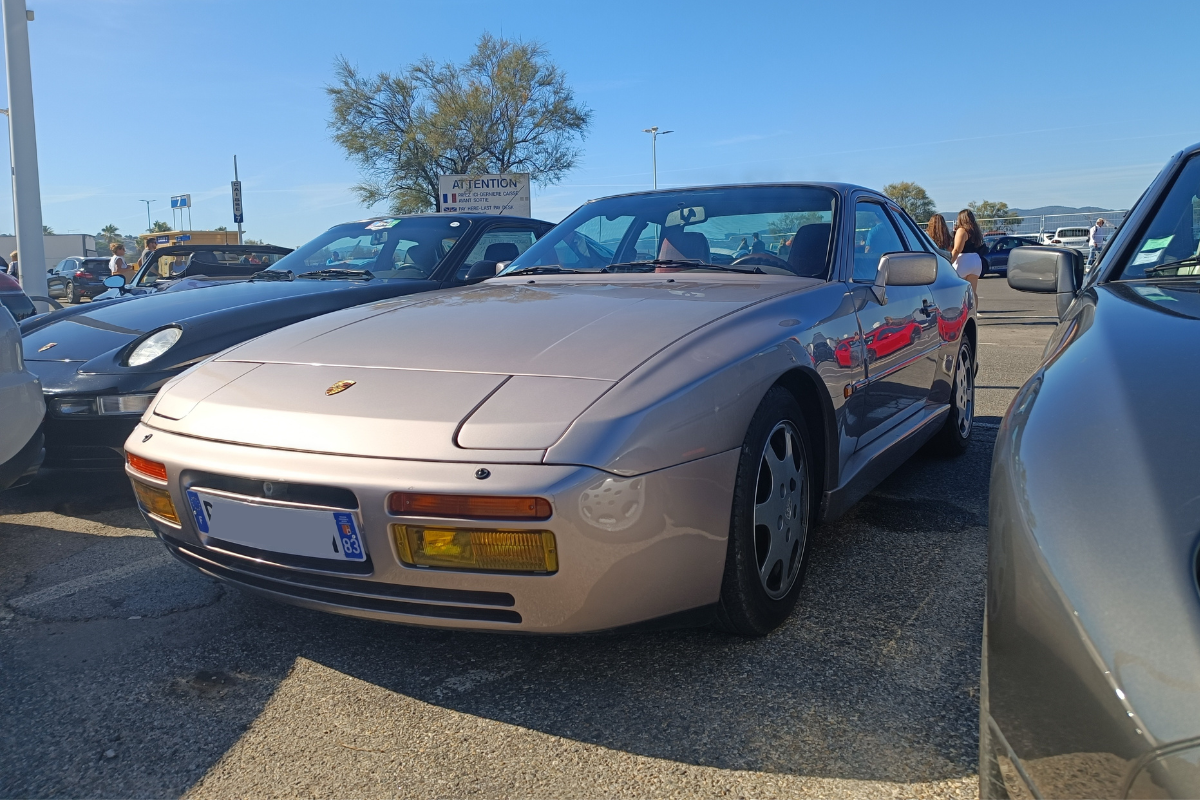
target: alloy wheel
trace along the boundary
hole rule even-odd
[[[792,423],[785,420],[778,423],[767,438],[760,456],[754,506],[754,548],[760,583],[770,599],[780,599],[788,593],[797,578],[807,530],[809,501],[803,454],[798,433]]]
[[[955,399],[957,414],[958,433],[964,439],[969,436],[973,422],[974,398],[974,373],[970,348],[964,345],[960,350],[955,375]]]

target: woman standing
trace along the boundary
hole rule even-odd
[[[973,211],[964,208],[957,217],[951,254],[951,260],[957,274],[969,282],[977,299],[978,280],[982,273],[983,265],[978,251],[985,244]]]
[[[124,245],[120,242],[114,242],[109,245],[112,254],[109,264],[109,268],[112,275],[119,276],[127,278],[130,271],[123,258],[126,251]]]
[[[952,250],[953,242],[950,232],[945,219],[941,214],[934,214],[927,223],[926,231],[936,246],[948,253]]]

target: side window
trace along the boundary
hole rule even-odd
[[[919,250],[930,251],[930,246],[926,238],[907,214],[893,211],[893,215],[900,220],[911,250]]]
[[[855,211],[854,254],[854,269],[853,280],[857,282],[874,282],[880,257],[886,253],[901,252],[906,250],[898,232],[880,204],[867,201],[857,201]]]
[[[491,228],[484,233],[459,268],[456,278],[464,281],[472,266],[481,261],[497,262],[514,260],[517,256],[526,251],[539,237],[539,233],[531,228],[502,226]]]

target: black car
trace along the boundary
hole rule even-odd
[[[468,214],[426,214],[369,219],[337,226],[247,279],[212,286],[202,291],[166,291],[144,296],[127,295],[30,318],[22,326],[24,356],[29,369],[40,377],[48,406],[45,426],[48,467],[102,468],[122,465],[122,446],[160,386],[186,369],[227,348],[276,329],[331,311],[408,294],[471,283],[495,275],[497,266],[515,258],[554,225],[534,219]]]
[[[68,303],[75,303],[83,299],[92,298],[107,291],[102,281],[111,275],[108,258],[92,257],[70,257],[61,261],[47,272],[47,290],[50,297],[63,299]]]
[[[989,249],[986,257],[987,265],[983,276],[990,274],[1007,274],[1007,268],[1009,255],[1012,250],[1018,247],[1040,245],[1036,238],[1006,235],[985,237],[985,242]]]
[[[124,288],[106,290],[101,299],[114,299],[123,295],[141,295],[170,290],[175,291],[249,279],[254,273],[267,269],[291,252],[291,248],[268,245],[175,245],[156,249],[153,256],[140,266]]]

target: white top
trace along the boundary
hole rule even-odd
[[[1107,236],[1106,226],[1093,225],[1089,231],[1089,241],[1092,247],[1100,247]]]
[[[115,255],[113,255],[110,259],[109,265],[110,271],[113,275],[117,275],[120,270],[126,270],[126,265],[122,257]]]

